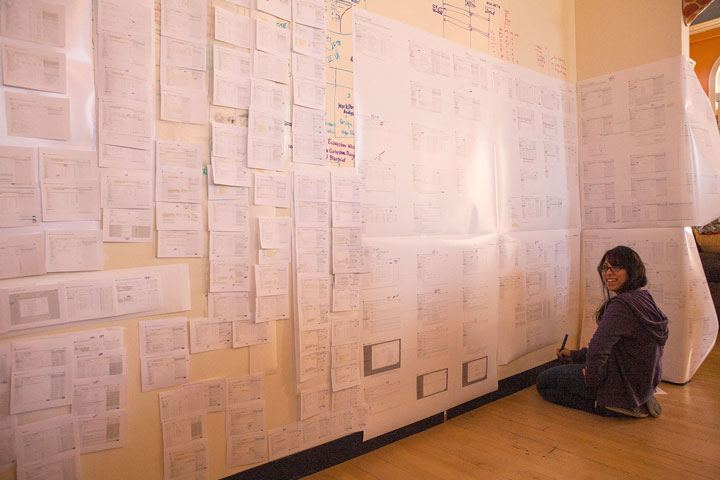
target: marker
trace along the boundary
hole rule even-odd
[[[565,348],[567,340],[568,340],[568,334],[565,334],[564,337],[563,341],[559,350],[561,351]]]

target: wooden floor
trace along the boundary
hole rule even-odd
[[[681,479],[720,479],[720,346],[716,347],[689,384],[680,386],[663,383],[660,387],[669,394],[657,396],[664,409],[662,416],[656,419],[621,419],[603,418],[542,401],[533,387],[479,408],[438,426],[305,478],[324,480],[513,479]]]

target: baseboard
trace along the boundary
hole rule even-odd
[[[497,391],[472,400],[414,423],[364,442],[360,431],[321,445],[259,466],[236,474],[226,478],[226,480],[289,480],[298,479],[369,452],[442,423],[447,419],[455,417],[486,404],[517,392],[534,384],[537,376],[541,372],[556,362],[547,363],[499,381],[499,387]]]

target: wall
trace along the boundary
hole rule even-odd
[[[714,28],[696,33],[690,34],[690,57],[696,61],[695,72],[705,92],[708,93],[710,73],[715,63],[720,57],[720,24]]]
[[[688,29],[682,21],[680,2],[675,0],[634,0],[630,2],[622,0],[575,0],[576,17],[577,77],[578,81],[615,71],[620,70],[666,58],[688,53]]]

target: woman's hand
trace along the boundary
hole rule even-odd
[[[557,349],[556,352],[557,357],[560,361],[562,363],[571,363],[572,359],[571,358],[571,350],[570,350],[566,348],[562,349]]]

